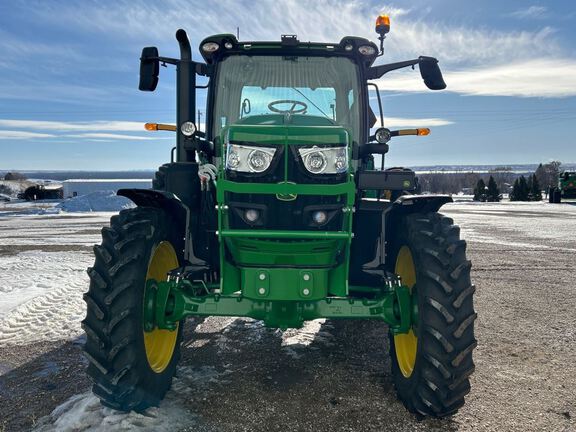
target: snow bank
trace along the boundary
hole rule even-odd
[[[48,416],[40,420],[38,426],[33,430],[39,432],[75,432],[88,430],[96,432],[106,432],[134,430],[156,432],[178,430],[182,425],[189,426],[194,424],[194,416],[183,408],[167,401],[162,404],[162,409],[156,408],[150,408],[145,413],[139,414],[134,412],[126,413],[116,411],[102,406],[98,398],[89,392],[74,396],[58,407]]]
[[[79,212],[118,211],[129,208],[136,207],[133,203],[125,197],[117,196],[114,191],[97,191],[88,194],[68,199],[56,206],[56,208],[66,212]]]
[[[184,401],[205,393],[212,384],[226,384],[225,377],[233,371],[226,369],[221,372],[210,366],[204,366],[199,368],[179,367],[171,389],[158,407],[152,407],[141,413],[130,412],[128,413],[116,411],[102,406],[98,398],[89,391],[85,393],[73,396],[61,405],[55,408],[51,414],[39,420],[33,432],[75,432],[88,430],[96,432],[116,432],[132,430],[158,432],[171,431],[194,427],[199,421],[198,416],[188,410]]]

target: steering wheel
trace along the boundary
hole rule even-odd
[[[268,104],[268,108],[270,111],[282,114],[296,114],[303,113],[307,110],[308,106],[306,103],[300,101],[292,100],[276,100]],[[282,110],[273,106],[280,104],[293,104],[288,110]],[[296,109],[297,106],[301,106],[303,108]]]

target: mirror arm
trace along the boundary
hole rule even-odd
[[[179,63],[179,60],[173,58],[163,57],[160,56],[152,59],[157,60],[162,63],[166,63],[176,65]]]
[[[189,62],[194,65],[195,72],[199,75],[206,76],[210,76],[211,69],[208,64],[192,61],[190,60]],[[165,63],[175,65],[177,65],[185,61],[177,59],[166,57],[159,56],[157,57],[152,57],[140,58],[140,60],[157,60],[161,63]]]
[[[414,66],[421,63],[423,61],[433,61],[437,62],[437,58],[425,56],[421,56],[417,59],[416,59],[376,66],[369,68],[366,74],[366,79],[376,79],[381,77],[388,72],[410,66]]]
[[[413,66],[420,63],[422,57],[412,60],[405,61],[376,66],[369,68],[366,74],[366,79],[376,79],[381,77],[385,74],[391,71],[399,69],[410,66]]]

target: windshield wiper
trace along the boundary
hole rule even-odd
[[[292,87],[292,91],[293,90],[297,92],[301,95],[316,108],[327,118],[331,118],[319,107],[309,98],[303,93],[296,88]]]

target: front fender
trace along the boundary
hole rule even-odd
[[[140,207],[150,207],[162,209],[173,218],[182,230],[186,229],[189,217],[189,209],[177,196],[169,192],[149,189],[121,189],[117,191],[117,195],[125,197],[129,199]]]
[[[392,206],[388,207],[385,211],[386,216],[391,215],[405,215],[413,213],[420,213],[437,212],[444,204],[453,202],[452,196],[447,195],[402,195],[393,204]]]

